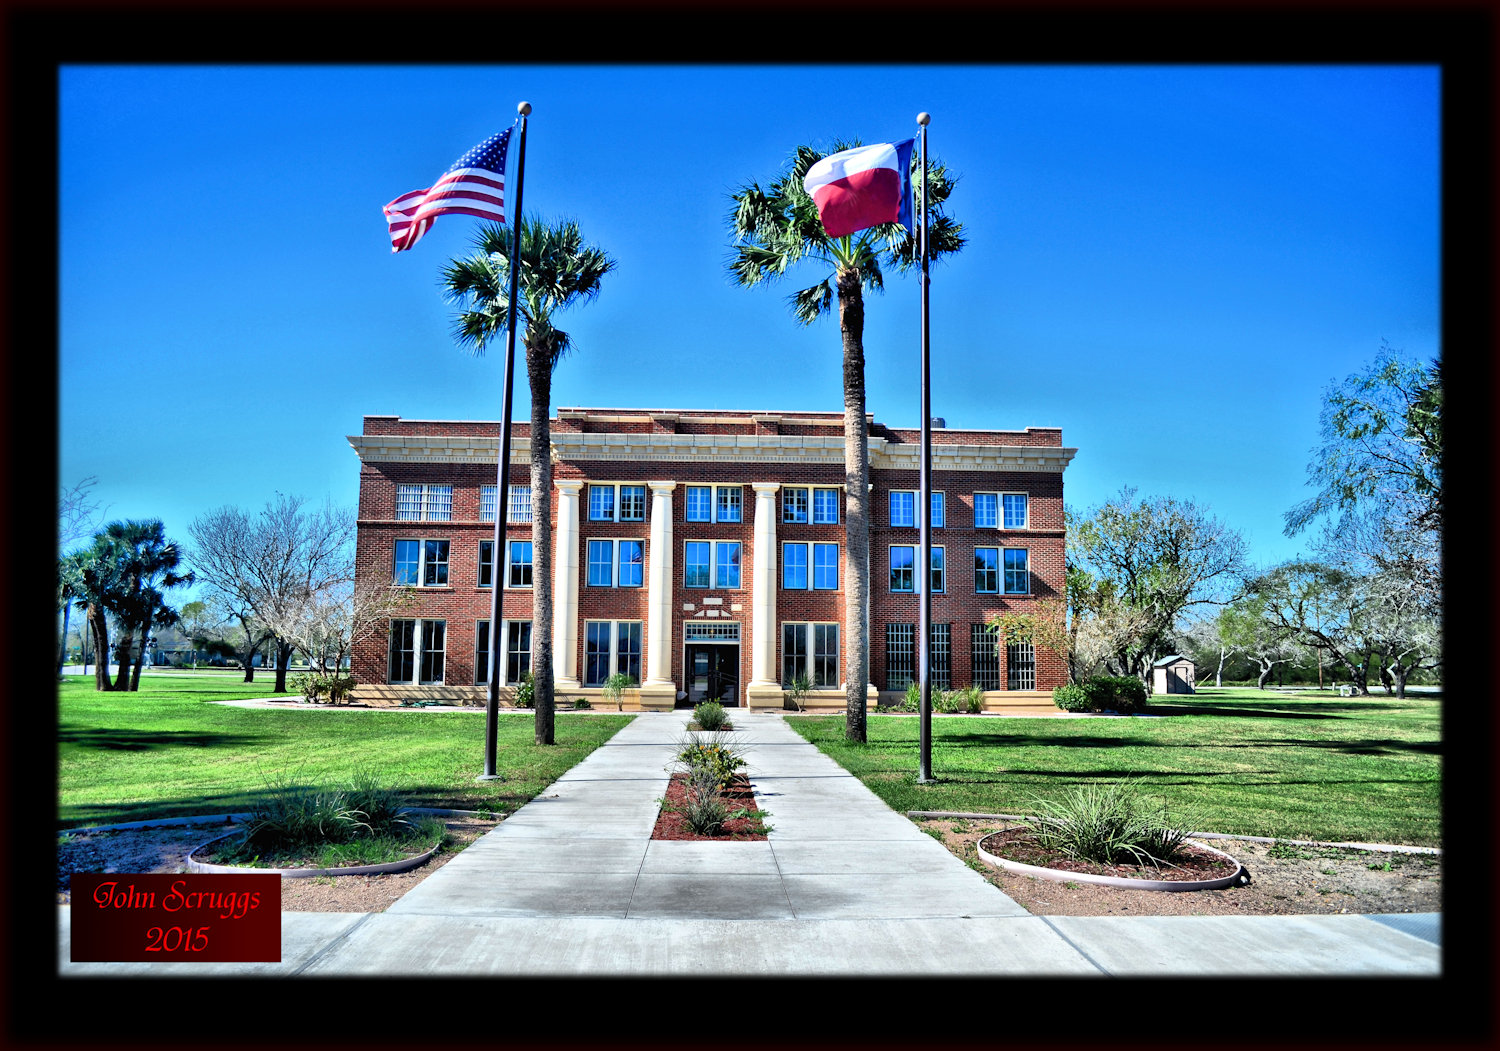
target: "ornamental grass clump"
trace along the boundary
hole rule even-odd
[[[1038,815],[1023,822],[1040,846],[1082,861],[1108,864],[1167,865],[1188,836],[1184,821],[1171,821],[1163,801],[1147,802],[1133,783],[1076,785],[1060,801],[1040,800],[1032,804]]]
[[[682,812],[683,817],[694,832],[701,835],[713,835],[719,832],[729,816],[728,807],[721,795],[719,782],[712,770],[707,767],[698,767],[690,770],[687,778],[686,797]]]
[[[739,770],[747,764],[742,752],[728,742],[727,734],[722,731],[712,731],[683,740],[681,749],[674,758],[686,768],[690,777],[700,771],[706,771],[721,788],[727,788]]]
[[[732,729],[727,713],[722,704],[716,701],[710,701],[699,704],[694,708],[693,719],[697,729],[701,731],[716,731]]]
[[[270,779],[265,794],[252,805],[243,839],[225,846],[220,854],[236,859],[255,858],[271,859],[321,851],[331,845],[342,845],[378,839],[400,839],[412,831],[407,808],[397,791],[380,784],[373,774],[361,771],[343,784],[328,786],[295,785],[285,776]]]

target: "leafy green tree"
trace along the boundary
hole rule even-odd
[[[1320,418],[1321,445],[1314,450],[1306,482],[1316,493],[1285,514],[1285,534],[1297,535],[1319,521],[1328,523],[1334,547],[1353,546],[1375,561],[1400,562],[1414,585],[1434,597],[1440,592],[1440,539],[1444,521],[1442,487],[1443,441],[1443,392],[1440,362],[1412,362],[1384,343],[1373,364],[1328,389]]]
[[[586,244],[576,221],[549,223],[522,217],[519,228],[517,320],[524,325],[523,345],[531,398],[530,465],[533,506],[533,662],[536,744],[551,744],[554,740],[555,689],[552,647],[553,591],[551,500],[550,404],[552,375],[559,361],[572,347],[572,338],[553,323],[557,313],[598,295],[604,277],[618,265],[597,246]],[[510,324],[509,289],[513,238],[509,227],[486,223],[474,240],[475,255],[449,263],[442,275],[449,302],[457,311],[453,333],[458,344],[481,355],[493,341],[503,340]],[[501,489],[497,513],[504,515],[505,491]]]
[[[1238,591],[1246,571],[1246,545],[1243,536],[1192,502],[1166,497],[1137,501],[1134,489],[1127,487],[1116,497],[1093,510],[1086,518],[1069,515],[1067,544],[1071,575],[1076,571],[1079,587],[1094,594],[1092,602],[1112,651],[1109,658],[1119,674],[1133,674],[1149,685],[1151,662],[1168,652],[1177,622],[1184,612],[1203,605],[1223,604]],[[1079,626],[1080,634],[1091,625],[1087,619]],[[1069,592],[1076,586],[1070,575]]]
[[[753,182],[734,193],[730,227],[735,240],[730,272],[739,285],[752,286],[780,279],[801,262],[823,275],[822,279],[790,296],[792,315],[804,325],[832,312],[836,297],[843,355],[845,462],[846,666],[846,738],[859,743],[866,740],[866,693],[869,680],[869,641],[866,614],[870,592],[868,435],[865,416],[864,295],[883,288],[885,266],[905,271],[920,264],[918,239],[897,223],[885,224],[842,237],[828,237],[813,201],[802,186],[807,172],[818,160],[859,143],[837,143],[825,153],[806,145],[797,147],[789,165],[765,187]],[[956,182],[942,164],[932,161],[927,172],[929,223],[928,259],[935,260],[963,248],[962,227],[946,214],[945,206]],[[913,170],[920,169],[920,158],[914,151]],[[912,176],[914,186],[921,187],[920,174]]]

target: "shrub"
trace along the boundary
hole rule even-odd
[[[721,703],[714,701],[708,701],[695,706],[693,718],[699,730],[706,731],[716,731],[730,728],[727,714]]]
[[[919,712],[921,694],[920,683],[914,681],[908,684],[904,701],[900,710],[907,712]]]
[[[722,731],[713,731],[702,736],[685,740],[681,749],[674,758],[685,766],[690,775],[695,775],[704,770],[720,786],[727,787],[739,769],[746,765],[746,761],[740,751],[729,744]]]
[[[1083,687],[1090,697],[1091,711],[1113,711],[1123,714],[1130,714],[1145,708],[1147,701],[1144,683],[1132,676],[1093,676]]]
[[[573,701],[572,707],[576,710],[592,710],[592,705],[586,698],[578,698]]]
[[[344,703],[356,683],[352,675],[327,674],[311,671],[289,675],[287,682],[289,689],[298,693],[310,703]]]
[[[623,673],[616,673],[608,678],[602,685],[601,689],[605,698],[614,702],[619,710],[623,710],[622,695],[624,690],[638,685],[633,677]]]
[[[1059,709],[1069,712],[1086,712],[1091,710],[1090,696],[1083,686],[1076,684],[1068,684],[1055,688],[1053,692],[1054,703]]]
[[[532,673],[527,672],[522,675],[521,681],[515,686],[511,701],[513,706],[519,708],[535,708],[534,687],[534,679]]]
[[[967,706],[965,702],[958,693],[951,691],[932,691],[932,708],[935,713],[953,714],[966,710]]]
[[[1146,803],[1133,783],[1092,784],[1073,787],[1061,800],[1032,802],[1039,814],[1023,822],[1042,846],[1081,860],[1107,864],[1129,863],[1158,865],[1169,862],[1188,834],[1183,824],[1169,819],[1164,802]]]

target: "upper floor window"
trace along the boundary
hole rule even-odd
[[[513,485],[509,486],[507,513],[507,523],[527,524],[532,522],[532,510],[531,489],[529,485]],[[481,521],[490,522],[495,521],[497,485],[481,485]]]
[[[685,491],[684,520],[688,522],[706,522],[737,523],[742,520],[742,485],[688,485]]]
[[[1003,550],[1003,580],[1006,594],[1029,594],[1029,552],[1025,549],[1008,549]]]
[[[713,588],[736,589],[740,587],[741,543],[728,541],[687,541],[684,546],[684,588]]]
[[[976,528],[997,528],[999,520],[998,502],[998,494],[977,492],[974,495],[974,524]]]
[[[641,540],[590,539],[588,545],[587,582],[590,587],[605,587],[638,588],[643,586],[644,546]]]
[[[401,484],[397,486],[396,520],[427,521],[452,521],[452,485]]]
[[[888,493],[888,501],[889,511],[888,522],[891,528],[914,527],[917,525],[915,511],[916,501],[914,492],[902,490],[893,490]]]
[[[890,547],[891,592],[915,592],[914,570],[917,547],[910,545],[896,545]],[[930,550],[930,572],[929,593],[941,593],[945,591],[945,549],[940,546],[932,546]]]
[[[906,527],[910,528],[919,527],[921,523],[918,511],[919,499],[919,491],[893,490],[889,492],[889,525],[894,528]],[[931,512],[929,528],[942,528],[945,523],[945,500],[943,492],[929,492]]]
[[[448,577],[450,541],[446,540],[426,540],[405,539],[395,541],[393,561],[393,583],[397,585],[432,587],[448,585]]]
[[[838,586],[838,545],[833,543],[814,543],[788,542],[783,544],[783,566],[782,588],[796,590],[836,590]],[[811,549],[811,564],[809,564],[809,549]]]
[[[839,490],[831,488],[819,488],[813,490],[813,503],[812,516],[814,524],[837,524],[839,520],[838,507]]]
[[[643,522],[646,516],[646,489],[644,485],[590,484],[589,489],[589,521]]]
[[[782,489],[783,516],[782,523],[807,523],[809,519],[809,489],[801,487],[788,487]]]
[[[1002,495],[1003,527],[1007,529],[1023,529],[1028,527],[1028,499],[1027,494],[1006,493]]]

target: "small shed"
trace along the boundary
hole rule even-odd
[[[1191,658],[1180,655],[1169,655],[1153,663],[1153,694],[1194,694],[1195,664]]]

